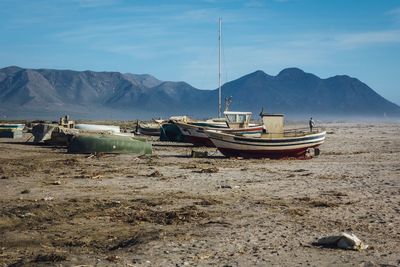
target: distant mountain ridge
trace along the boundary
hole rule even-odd
[[[217,115],[217,90],[199,90],[184,82],[161,81],[148,74],[134,74],[126,73],[40,69],[28,69],[12,66],[0,69],[0,118],[56,118],[66,113],[78,118],[109,119],[127,119],[161,117],[167,117],[173,115],[189,115],[203,118]],[[258,113],[263,107],[269,112],[286,114],[290,116],[341,117],[351,116],[388,117],[400,117],[400,107],[384,98],[359,80],[345,75],[322,79],[313,74],[307,73],[297,68],[283,69],[276,77],[259,70],[222,85],[222,98],[233,96],[232,109]]]

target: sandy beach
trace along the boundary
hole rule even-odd
[[[154,142],[152,157],[138,157],[130,155],[105,155],[95,156],[67,154],[65,148],[38,146],[25,141],[28,135],[22,140],[0,139],[0,266],[115,266],[383,266],[400,266],[400,124],[390,123],[331,123],[325,125],[328,133],[326,141],[321,147],[321,156],[308,160],[282,160],[225,158],[214,148],[194,148],[180,144]],[[317,238],[343,231],[353,233],[370,246],[366,250],[356,251],[322,248],[311,245]],[[199,151],[208,151],[210,156],[206,158],[190,158],[192,149]]]

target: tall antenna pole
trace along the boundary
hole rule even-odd
[[[222,117],[221,110],[221,44],[222,26],[222,21],[220,17],[219,20],[219,28],[218,47],[218,86],[219,90],[218,107],[218,115],[220,119]]]

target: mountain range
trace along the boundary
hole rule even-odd
[[[67,113],[75,118],[94,119],[145,119],[159,117],[168,117],[172,115],[188,115],[201,118],[217,116],[218,90],[199,90],[184,82],[161,81],[149,74],[125,74],[117,72],[104,72],[22,68],[13,66],[0,69],[0,119],[11,118],[48,118],[55,119]],[[222,85],[222,99],[232,96],[233,102],[231,110],[250,111],[257,115],[264,107],[264,112],[281,113],[297,118],[313,116],[317,117],[345,118],[350,116],[379,118],[388,117],[400,117],[400,107],[384,98],[358,79],[344,75],[340,75],[324,79],[296,68],[283,69],[276,77],[259,70]]]

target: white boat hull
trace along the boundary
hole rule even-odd
[[[87,124],[76,124],[75,127],[76,129],[93,132],[99,132],[106,131],[116,133],[120,133],[120,128],[119,126],[105,125]]]
[[[206,127],[198,126],[185,123],[183,123],[175,122],[175,123],[181,132],[184,137],[185,142],[191,143],[195,145],[211,147],[214,147],[214,145],[205,133]]]

